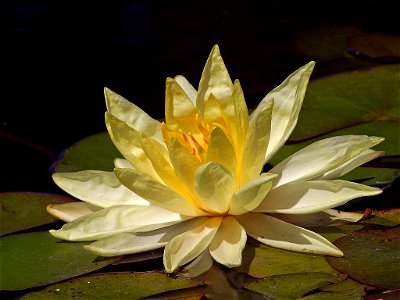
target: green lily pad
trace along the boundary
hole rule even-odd
[[[150,272],[136,273],[132,272],[112,273],[98,274],[72,279],[65,282],[54,284],[40,291],[27,294],[21,298],[26,300],[55,299],[139,299],[169,291],[185,289],[202,285],[201,282],[185,278],[176,277],[176,278],[171,277],[164,273],[155,271]]]
[[[366,296],[366,300],[396,300],[400,299],[400,290],[393,290],[391,291],[385,292],[372,294],[367,297]]]
[[[74,199],[66,196],[52,194],[25,192],[6,192],[4,193],[0,193],[0,220],[1,218],[0,227],[0,236],[19,231],[54,222],[54,221],[59,220],[46,212],[47,205],[65,203],[74,201]]]
[[[63,152],[60,158],[53,166],[54,172],[72,172],[84,170],[96,170],[111,171],[115,168],[113,162],[115,158],[121,158],[121,155],[112,142],[107,132],[97,134],[93,135],[79,141]]]
[[[356,223],[354,224],[349,224],[333,226],[318,227],[310,228],[313,231],[321,235],[327,239],[331,242],[333,242],[351,232],[359,230],[364,228],[365,227],[361,224]]]
[[[288,274],[272,276],[260,279],[245,285],[246,288],[265,295],[274,299],[297,299],[316,289],[324,287],[330,284],[339,282],[344,280],[347,276],[342,276],[324,273],[299,273],[297,274]]]
[[[4,237],[0,239],[0,266],[1,274],[0,289],[9,291],[18,290],[34,287],[56,282],[99,269],[116,261],[121,258],[100,258],[84,250],[82,246],[88,243],[74,243],[62,241],[53,237],[47,232],[33,232],[35,233],[18,234]]]
[[[395,208],[397,209],[393,209],[382,211],[372,211],[370,218],[369,218],[362,222],[364,222],[364,223],[381,225],[386,226],[393,226],[400,225],[400,208]]]
[[[323,256],[298,253],[274,248],[264,245],[252,239],[249,239],[243,252],[242,265],[236,268],[237,271],[245,273],[253,277],[260,278],[276,275],[300,273],[326,273],[335,275],[338,274],[327,262]]]
[[[388,148],[388,144],[396,146],[397,154],[390,150],[390,155],[398,154],[399,136],[399,94],[398,87],[400,83],[400,69],[398,65],[387,65],[370,69],[339,74],[311,81],[308,86],[305,100],[299,118],[298,123],[290,138],[291,142],[296,142],[322,135],[340,129],[348,129],[352,127],[364,125],[358,128],[358,134],[370,134],[375,131],[378,136],[384,136],[387,140],[384,149]],[[379,126],[379,131],[373,129]],[[372,123],[372,127],[366,126]]]
[[[381,230],[364,230],[353,232],[335,241],[334,244],[344,252],[344,257],[338,258],[328,257],[327,260],[332,267],[338,271],[346,274],[353,279],[372,286],[387,288],[400,288],[399,256],[400,254],[400,227]]]

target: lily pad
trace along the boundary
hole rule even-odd
[[[327,259],[330,265],[339,272],[347,274],[351,278],[363,283],[373,286],[385,288],[400,288],[400,276],[398,260],[400,253],[400,227],[381,230],[364,230],[353,232],[337,240],[334,244],[344,252],[344,257],[338,258],[328,257]]]
[[[384,33],[371,32],[367,33],[358,34],[351,36],[347,38],[347,43],[350,50],[354,54],[363,58],[373,59],[378,61],[387,62],[396,62],[400,61],[400,36]]]
[[[62,241],[53,237],[47,232],[35,232],[33,233],[18,234],[4,237],[0,239],[0,248],[1,252],[0,261],[1,276],[0,289],[10,291],[24,289],[43,285],[56,282],[99,269],[120,259],[120,257],[110,258],[100,258],[84,250],[82,246],[88,243],[73,243]]]
[[[389,144],[394,146],[386,155],[393,155],[398,154],[399,136],[399,114],[400,104],[399,99],[400,69],[398,65],[387,65],[369,69],[339,74],[311,81],[308,86],[305,100],[299,118],[298,123],[290,138],[291,142],[297,142],[339,130],[343,132],[363,134],[370,134],[376,132],[378,136],[386,137],[386,144],[382,149],[387,149]],[[348,131],[352,127],[358,127],[356,131],[352,130]],[[380,130],[374,130],[377,126]]]
[[[347,276],[343,276],[323,273],[299,273],[297,274],[290,274],[271,276],[249,283],[245,285],[246,288],[265,295],[274,299],[297,299],[316,289],[324,287],[330,284],[339,282],[344,280]]]
[[[381,225],[386,226],[393,226],[400,225],[400,209],[396,208],[397,209],[393,209],[382,211],[372,211],[371,214],[370,218],[366,219],[364,223]]]
[[[84,170],[94,170],[111,171],[115,168],[113,162],[115,158],[121,158],[121,155],[112,142],[107,132],[100,133],[90,136],[79,141],[63,152],[60,156],[59,160],[54,164],[52,168],[54,172],[72,172]]]
[[[58,219],[46,212],[46,208],[48,204],[57,204],[75,201],[74,199],[66,196],[52,194],[25,192],[7,192],[3,193],[0,193],[0,204],[1,208],[0,213],[0,236],[19,231],[54,222]]]
[[[169,291],[185,289],[202,285],[201,282],[185,278],[175,277],[177,278],[170,277],[165,273],[154,271],[149,272],[137,273],[129,272],[98,274],[72,279],[68,281],[54,284],[38,292],[34,292],[27,294],[21,298],[26,300],[70,299],[139,299]],[[186,297],[184,296],[179,299],[190,299],[193,295]]]
[[[264,245],[252,239],[249,239],[243,252],[242,265],[236,268],[237,271],[245,273],[253,277],[260,278],[276,275],[300,273],[312,273],[316,272],[321,273],[326,273],[335,275],[338,274],[327,262],[323,256],[298,253],[274,248]]]

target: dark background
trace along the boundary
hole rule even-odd
[[[290,73],[313,58],[311,54],[319,49],[310,49],[310,56],[298,50],[296,35],[304,31],[317,29],[324,26],[351,26],[363,32],[380,32],[399,34],[399,1],[365,0],[331,1],[291,1],[287,0],[243,1],[235,0],[207,1],[42,1],[2,0],[0,5],[1,35],[1,72],[0,145],[1,149],[0,170],[0,191],[58,191],[50,179],[48,168],[61,151],[78,140],[92,134],[105,131],[103,87],[107,86],[138,105],[155,118],[163,118],[165,78],[181,74],[186,76],[193,85],[197,87],[204,64],[213,45],[218,43],[232,79],[240,78],[249,108],[255,106],[267,92],[277,85]],[[318,63],[312,78],[330,74],[331,69],[332,60]]]

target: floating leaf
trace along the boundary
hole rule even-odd
[[[400,299],[400,291],[398,290],[393,290],[391,291],[386,291],[381,293],[377,293],[369,295],[364,299],[368,300],[396,300]]]
[[[34,233],[19,234],[4,237],[0,239],[1,254],[0,259],[1,278],[0,285],[0,290],[18,290],[47,284],[56,282],[99,269],[118,260],[120,258],[100,258],[84,250],[82,246],[88,243],[73,243],[61,241],[53,237],[47,232],[36,232]]]
[[[59,220],[46,212],[46,206],[49,204],[57,204],[75,201],[74,199],[66,196],[52,194],[25,192],[8,192],[4,193],[0,193],[0,204],[1,208],[0,213],[0,235],[4,235],[10,233],[50,223],[55,222],[53,221]]]
[[[71,172],[85,170],[94,170],[113,171],[114,166],[113,162],[115,158],[121,157],[121,155],[112,142],[107,132],[97,134],[93,135],[79,141],[63,152],[60,158],[53,166],[54,172]]]
[[[364,230],[353,232],[337,240],[334,244],[344,252],[344,257],[338,258],[328,257],[327,259],[333,268],[342,273],[348,274],[352,278],[360,282],[377,287],[390,288],[400,288],[400,281],[399,262],[398,258],[400,253],[400,227],[381,230]]]
[[[249,239],[247,244],[243,252],[242,265],[235,269],[239,272],[246,273],[254,277],[259,278],[276,275],[299,273],[311,273],[315,272],[332,274],[336,275],[338,273],[328,264],[323,256],[298,253],[279,249],[270,247]]]
[[[397,209],[393,209],[382,211],[372,211],[371,213],[371,217],[364,221],[364,223],[381,225],[386,226],[391,226],[400,225],[400,209],[396,208]]]
[[[157,271],[137,273],[132,272],[112,273],[98,274],[72,279],[68,281],[54,284],[40,291],[27,294],[21,298],[26,300],[55,299],[139,299],[169,291],[189,288],[199,286],[202,284],[201,282],[185,278],[173,278],[164,273]]]
[[[351,232],[359,230],[364,228],[365,227],[361,224],[356,223],[354,224],[349,224],[333,226],[317,227],[311,228],[311,230],[321,235],[327,239],[332,242],[342,237]]]
[[[330,284],[339,282],[344,280],[346,276],[341,276],[323,273],[300,273],[296,274],[288,274],[272,276],[260,279],[256,281],[246,284],[245,287],[250,290],[264,294],[275,299],[297,299],[303,296],[309,292],[315,290],[315,289],[324,287]]]
[[[372,32],[368,33],[357,34],[347,38],[347,43],[350,50],[354,54],[363,58],[375,59],[376,60],[386,62],[400,61],[400,36],[396,35],[392,35],[387,33],[381,33]]]
[[[369,134],[374,133],[387,139],[381,146],[390,155],[398,154],[399,136],[399,113],[400,106],[398,88],[400,81],[400,69],[398,65],[387,65],[370,69],[339,74],[311,81],[308,86],[305,100],[300,114],[298,123],[290,138],[292,142],[308,139],[341,129],[349,129],[354,126],[356,130],[341,130],[340,134],[347,133]],[[387,149],[391,144],[391,152]]]

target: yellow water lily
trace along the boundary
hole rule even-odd
[[[108,256],[136,253],[164,247],[164,266],[168,273],[192,261],[197,262],[210,261],[210,256],[217,262],[229,267],[240,266],[247,235],[269,246],[294,251],[335,256],[343,256],[342,252],[325,238],[305,228],[316,220],[341,218],[354,220],[352,214],[340,213],[331,209],[358,197],[380,194],[381,189],[335,179],[383,153],[369,149],[384,139],[360,135],[338,136],[315,142],[292,155],[263,174],[264,166],[286,141],[295,127],[314,63],[310,62],[293,73],[280,85],[265,96],[255,110],[249,115],[239,81],[232,82],[216,45],[206,62],[197,91],[182,75],[166,79],[165,122],[161,123],[148,115],[138,107],[110,90],[105,88],[107,128],[112,140],[125,159],[116,159],[114,172],[90,170],[71,173],[56,173],[52,175],[57,185],[83,202],[49,206],[48,211],[68,222],[59,230],[50,230],[55,237],[72,241],[94,241],[86,249],[99,255]]]

